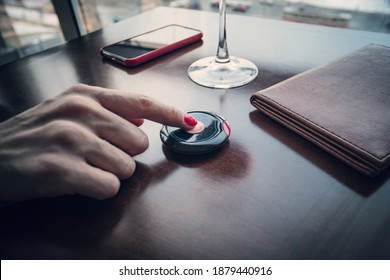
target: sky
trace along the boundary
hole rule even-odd
[[[356,10],[369,12],[373,12],[390,13],[390,0],[286,0],[289,2],[293,2],[297,3],[298,2],[325,7],[339,8],[341,9]]]

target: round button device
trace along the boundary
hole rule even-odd
[[[221,147],[228,140],[231,131],[229,123],[222,117],[215,113],[204,111],[189,111],[187,113],[194,117],[198,121],[197,125],[190,130],[184,130],[176,127],[166,126],[163,127],[160,132],[160,137],[163,143],[169,150],[183,154],[193,154],[193,155],[209,153]]]

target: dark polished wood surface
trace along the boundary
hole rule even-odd
[[[146,121],[143,128],[149,136],[150,148],[137,158],[137,170],[133,177],[125,181],[118,195],[106,201],[97,201],[79,196],[36,200],[0,209],[0,258],[5,259],[390,259],[390,170],[373,179],[365,177],[325,152],[256,111],[249,102],[250,96],[256,91],[275,84],[303,71],[330,61],[370,43],[390,44],[390,35],[298,24],[240,16],[227,15],[229,53],[252,60],[259,68],[260,74],[254,82],[246,86],[228,90],[213,90],[196,85],[187,78],[186,68],[198,58],[214,55],[217,45],[218,15],[213,13],[164,8],[157,9],[105,28],[97,32],[34,56],[0,67],[0,116],[3,120],[61,92],[77,82],[144,93],[184,109],[202,109],[215,111],[227,118],[232,126],[232,135],[227,145],[213,154],[202,157],[183,157],[172,154],[163,148],[159,136],[161,125]],[[99,54],[99,47],[169,23],[177,23],[201,29],[204,33],[204,41],[162,57],[135,69],[125,69],[103,61]]]

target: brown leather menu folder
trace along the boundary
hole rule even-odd
[[[251,98],[251,103],[262,112],[304,137],[366,175],[375,176],[385,169],[390,163],[390,48],[378,45],[369,45],[329,64],[307,71],[266,89],[255,93]]]

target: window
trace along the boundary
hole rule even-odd
[[[51,47],[59,44],[64,41],[57,17],[50,0],[32,0],[28,1],[14,0],[0,0],[0,65],[19,58]]]
[[[86,33],[99,29],[104,26],[110,24],[120,21],[124,19],[135,15],[152,9],[159,6],[163,5],[164,1],[154,0],[85,0],[78,0],[80,5],[80,9],[82,16]]]
[[[313,24],[378,32],[390,33],[390,0],[226,0],[228,8],[226,12],[231,13],[253,16]],[[80,6],[83,13],[83,17],[88,32],[95,30],[103,26],[123,19],[148,10],[160,5],[217,12],[219,5],[219,0],[135,0],[131,1],[127,0],[79,0]]]

